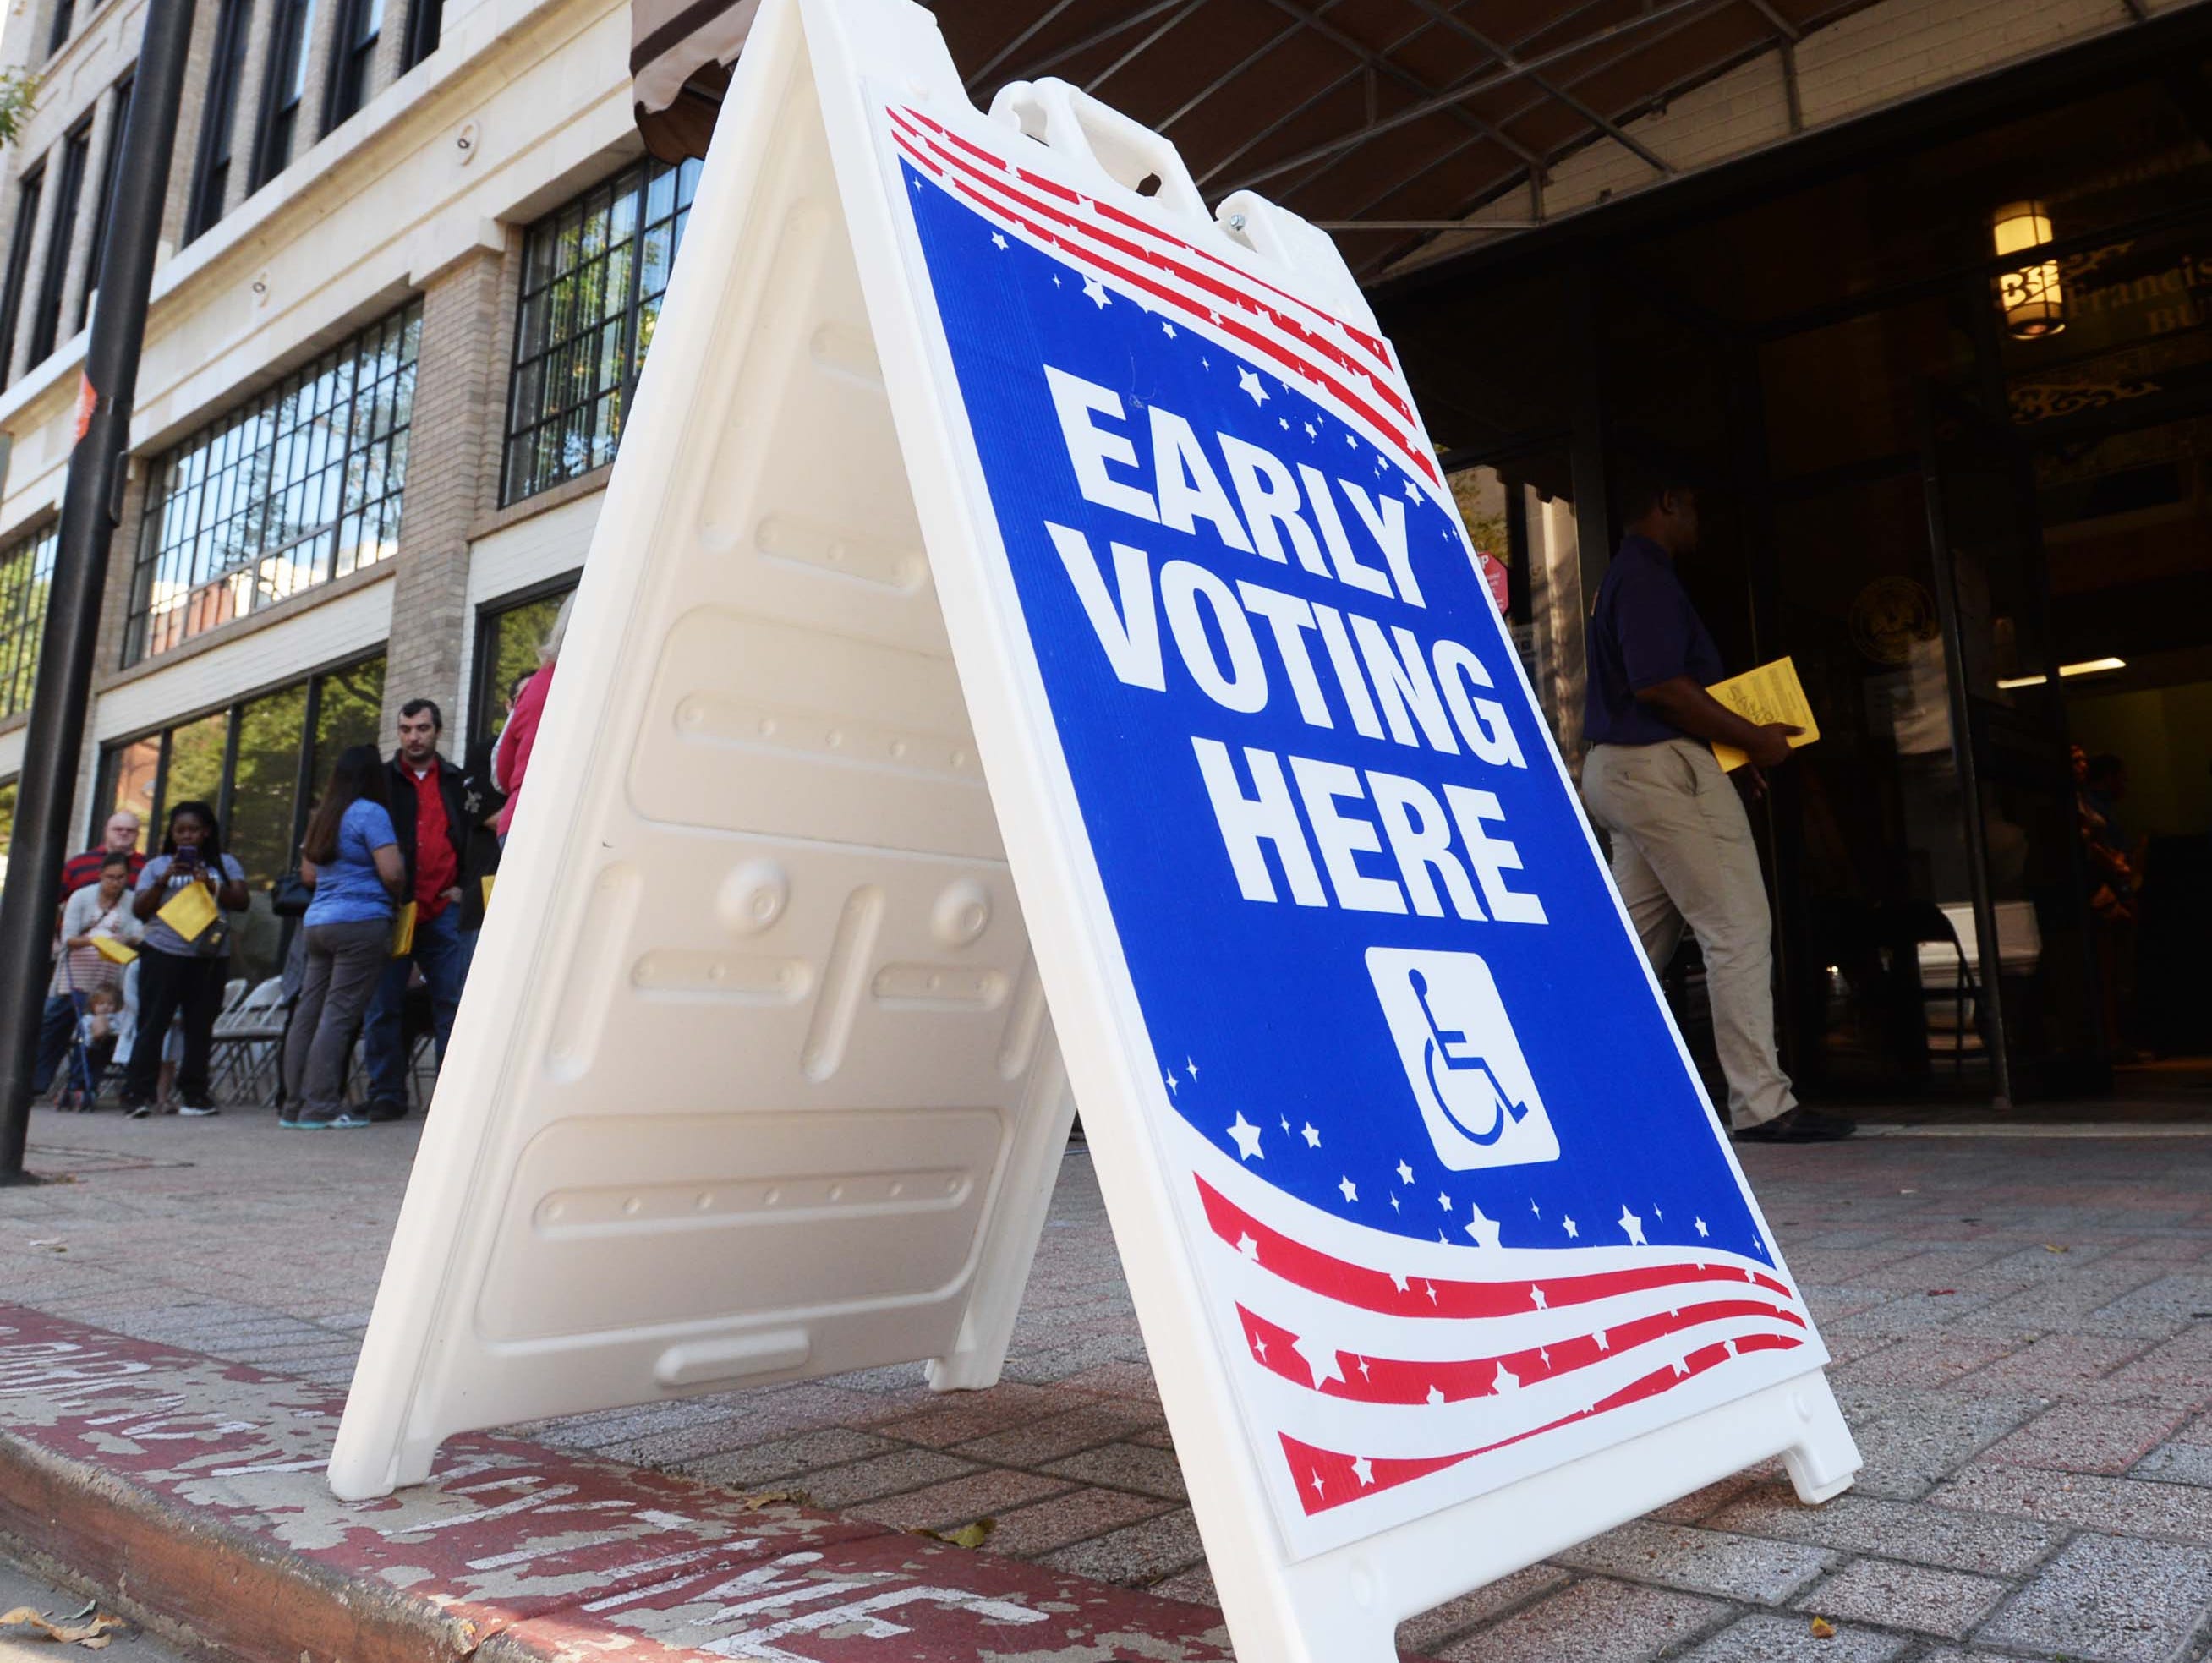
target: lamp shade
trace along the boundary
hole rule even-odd
[[[1996,281],[1999,306],[2008,331],[2018,339],[2033,339],[2055,335],[2065,327],[2065,303],[2057,259],[2051,258],[2000,273]],[[1991,216],[1994,251],[2002,259],[2047,246],[2052,240],[2051,222],[2045,207],[2034,201],[2019,201],[2002,207]]]

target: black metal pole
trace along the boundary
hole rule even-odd
[[[134,89],[123,134],[79,408],[77,439],[70,457],[22,765],[7,883],[0,898],[0,1183],[21,1181],[32,1089],[64,863],[70,855],[74,789],[98,644],[111,541],[116,526],[129,428],[195,7],[193,0],[149,0]]]

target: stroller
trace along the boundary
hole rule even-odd
[[[125,968],[124,984],[106,983],[89,991],[77,987],[70,971],[69,992],[75,1015],[67,1054],[57,1076],[52,1102],[64,1112],[91,1112],[119,1050],[127,1059],[131,1004],[127,985],[137,970],[135,961]],[[107,1017],[108,1033],[94,1037],[92,1002],[103,987],[114,990],[118,1003]]]

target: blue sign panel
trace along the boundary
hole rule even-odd
[[[1306,1550],[1419,1513],[1808,1369],[1820,1354],[1662,1012],[1383,343],[1020,161],[983,152],[910,111],[890,112],[908,195],[1012,577],[1160,1080],[1163,1144],[1182,1169],[1200,1265],[1287,1534]]]

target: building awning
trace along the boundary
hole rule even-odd
[[[1632,129],[1682,95],[1759,58],[1777,57],[1796,124],[1794,52],[1800,40],[1875,0],[958,0],[938,9],[947,42],[980,102],[1007,82],[1054,76],[1080,85],[1174,140],[1209,199],[1253,187],[1332,231],[1362,278],[1382,276],[1468,215],[1510,200],[1540,220],[1551,171],[1591,147],[1615,147],[1648,183],[1671,177],[1680,165]],[[759,0],[633,0],[633,64],[641,126],[657,155],[703,154],[713,112]],[[1505,231],[1529,222],[1491,214],[1489,228]]]

